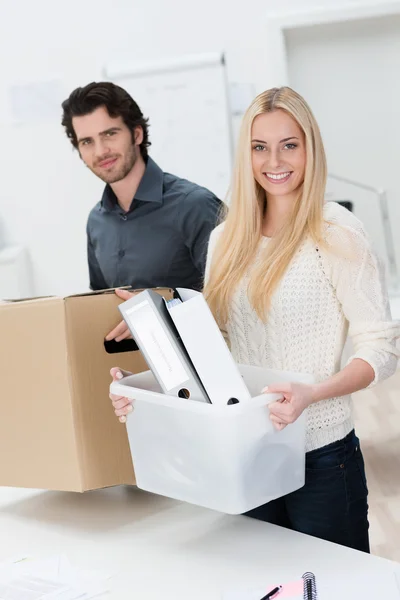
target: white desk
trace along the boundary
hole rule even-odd
[[[304,571],[313,570],[321,580],[332,581],[332,588],[320,600],[361,600],[378,597],[367,589],[355,595],[346,585],[347,573],[379,573],[382,578],[393,577],[393,571],[400,565],[247,518],[228,516],[145,493],[135,488],[121,487],[82,494],[45,492],[0,488],[0,560],[27,553],[39,558],[64,552],[77,567],[99,569],[113,573],[110,592],[104,600],[218,600],[223,591],[235,586],[257,588],[271,582],[297,579]],[[343,589],[337,597],[338,587]]]

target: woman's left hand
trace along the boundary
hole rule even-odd
[[[270,413],[270,418],[276,429],[280,430],[284,429],[287,425],[296,421],[306,408],[313,403],[313,386],[299,383],[281,383],[268,386],[261,391],[264,393],[277,393],[282,394],[283,398],[268,405]]]

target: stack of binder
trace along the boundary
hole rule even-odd
[[[175,293],[175,299],[168,301],[151,289],[142,292],[120,305],[119,309],[148,365],[164,393],[170,395],[215,404],[234,404],[251,398],[250,393],[209,308],[202,294],[193,290],[177,289]]]

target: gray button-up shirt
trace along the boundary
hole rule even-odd
[[[126,286],[135,288],[170,287],[183,287],[201,290],[203,281],[208,241],[211,232],[216,225],[222,202],[210,191],[193,183],[164,172],[149,157],[144,175],[128,212],[124,212],[118,204],[114,193],[108,184],[105,189],[101,200],[90,212],[87,225],[89,275],[91,289],[95,290]]]

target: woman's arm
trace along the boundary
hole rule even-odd
[[[271,419],[279,429],[296,420],[310,404],[350,394],[375,384],[391,376],[396,370],[399,353],[395,343],[400,333],[400,323],[392,320],[383,269],[359,220],[345,209],[336,208],[338,225],[328,226],[326,240],[331,249],[320,251],[321,269],[334,289],[344,315],[349,323],[349,335],[353,342],[354,352],[347,364],[342,370],[323,381],[312,385],[294,384],[281,384],[268,387],[268,392],[282,393],[283,401],[270,404]]]
[[[367,387],[390,377],[396,371],[399,354],[396,344],[400,331],[400,322],[392,320],[384,269],[370,242],[361,222],[347,210],[337,206],[335,212],[336,223],[327,227],[325,240],[330,250],[320,249],[320,262],[322,271],[328,279],[342,308],[343,313],[349,324],[348,334],[353,343],[354,351],[347,364],[350,365],[356,359],[361,359],[370,365],[374,373],[374,377]],[[354,375],[358,376],[358,367],[353,365]],[[334,380],[329,379],[334,382],[338,381],[335,376]],[[346,377],[347,371],[341,377]]]
[[[311,385],[311,403],[332,398],[343,396],[354,393],[367,387],[374,381],[375,373],[370,364],[361,359],[355,358],[345,367],[340,371],[322,382]]]
[[[314,384],[286,383],[273,385],[264,388],[263,392],[282,394],[282,400],[269,404],[270,417],[277,429],[281,430],[288,424],[294,422],[308,406],[317,402],[354,393],[369,386],[375,378],[375,373],[370,364],[363,360],[355,358],[340,371],[322,382]]]

